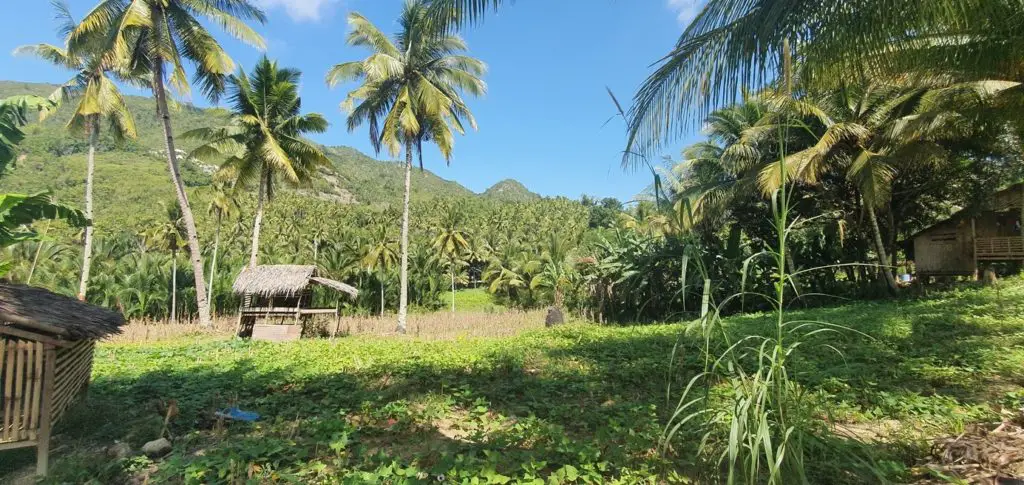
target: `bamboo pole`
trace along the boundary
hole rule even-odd
[[[32,427],[30,431],[30,439],[34,440],[38,438],[39,419],[42,389],[43,384],[44,346],[42,342],[37,342],[36,346],[34,376],[35,381],[34,386],[33,398],[31,406],[31,419]]]
[[[22,406],[24,415],[21,432],[18,439],[25,440],[29,439],[29,434],[32,427],[32,409],[31,405],[32,401],[35,381],[35,375],[33,367],[35,360],[34,358],[36,342],[25,342],[25,352],[24,356],[25,362],[25,386]]]
[[[16,362],[14,392],[14,404],[12,426],[12,432],[14,440],[21,440],[21,431],[24,412],[23,393],[25,366],[25,343],[19,341],[16,345]]]
[[[46,475],[48,468],[51,425],[51,409],[53,398],[56,356],[56,350],[51,346],[47,346],[45,350],[42,403],[40,409],[40,426],[37,441],[37,475]]]
[[[2,416],[0,423],[0,442],[8,441],[8,430],[9,408],[8,403],[10,394],[10,390],[7,384],[11,382],[10,377],[5,375],[3,371],[11,366],[5,365],[5,356],[9,356],[7,349],[8,341],[0,338],[0,375],[4,376],[4,386],[1,390],[3,399],[0,402],[0,416]]]

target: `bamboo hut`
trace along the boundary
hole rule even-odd
[[[1016,184],[1006,189],[993,193],[985,205],[976,211],[961,210],[949,218],[924,229],[913,236],[913,257],[918,277],[926,279],[937,276],[961,276],[976,277],[980,265],[996,263],[1010,263],[1018,265],[1024,262],[1024,197],[1024,184]]]
[[[120,314],[41,289],[0,282],[0,407],[0,451],[28,447],[37,447],[37,473],[45,476],[48,466],[51,428],[87,388],[91,373],[95,341],[119,332],[124,320]]]
[[[242,297],[238,320],[238,331],[240,335],[249,336],[256,340],[286,341],[298,339],[301,335],[303,322],[315,316],[334,316],[336,333],[340,316],[340,299],[334,308],[312,308],[313,299],[312,287],[318,285],[355,298],[358,293],[357,289],[344,283],[322,277],[315,265],[261,265],[243,269],[234,283],[233,291]]]

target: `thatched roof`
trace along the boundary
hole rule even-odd
[[[233,291],[237,294],[249,294],[263,297],[282,296],[293,296],[302,292],[311,284],[319,284],[350,295],[354,297],[358,294],[356,288],[343,283],[318,276],[319,272],[315,266],[309,265],[261,265],[254,268],[245,267],[234,282]]]
[[[358,294],[358,290],[354,287],[341,282],[325,278],[317,277],[312,277],[311,281],[318,284],[331,288],[339,292],[347,293],[355,298]]]
[[[43,289],[0,282],[0,325],[28,328],[37,333],[45,333],[73,340],[98,339],[120,332],[120,327],[126,322],[120,313],[78,301]]]

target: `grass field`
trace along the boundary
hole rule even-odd
[[[700,437],[683,431],[664,455],[656,448],[668,408],[666,392],[669,375],[677,390],[702,367],[699,337],[684,335],[684,324],[619,327],[576,324],[553,329],[541,329],[506,338],[435,340],[358,336],[280,344],[239,341],[211,335],[180,337],[163,342],[103,344],[98,349],[93,382],[87,401],[59,424],[51,483],[354,483],[436,483],[441,476],[448,483],[693,483],[692,451]],[[860,304],[794,312],[792,317],[841,323],[866,334],[820,335],[793,358],[795,375],[821,407],[821,420],[837,426],[839,439],[854,435],[870,443],[870,456],[889,479],[905,482],[923,478],[932,438],[961,433],[970,423],[999,421],[1001,410],[1019,407],[1024,390],[1024,285],[1015,280],[995,289],[957,290],[918,300]],[[104,451],[117,440],[137,448],[160,435],[168,401],[174,400],[180,412],[170,423],[175,450],[165,459],[111,458]],[[847,455],[820,453],[807,463],[815,483],[865,483]],[[769,319],[761,314],[728,318],[729,332],[741,336],[768,331]],[[233,404],[263,415],[256,424],[221,423],[212,417],[214,410]],[[0,481],[29,469],[31,451],[0,454]],[[677,340],[682,343],[682,358],[669,370],[669,356]]]
[[[488,292],[486,288],[470,288],[456,291],[456,307],[457,311],[497,312],[505,311],[505,307],[494,302],[492,294]]]

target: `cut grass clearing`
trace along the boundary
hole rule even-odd
[[[503,312],[507,309],[502,305],[495,303],[493,296],[486,288],[469,288],[456,291],[456,310],[460,312],[464,311],[469,312],[486,312],[490,313]]]
[[[451,483],[682,483],[694,476],[692,451],[700,437],[681,432],[665,457],[656,449],[665,417],[669,354],[677,340],[682,341],[682,356],[672,374],[676,391],[703,367],[699,336],[685,336],[681,324],[620,327],[579,324],[503,338],[432,341],[362,336],[279,344],[204,338],[140,344],[99,345],[89,400],[59,424],[51,483],[119,483],[148,476],[150,483],[434,483],[440,474]],[[795,377],[821,403],[821,420],[840,424],[871,439],[876,464],[891,480],[913,481],[928,453],[931,438],[958,433],[971,423],[998,420],[1001,409],[1019,406],[1024,388],[1024,283],[1015,280],[998,289],[956,290],[920,300],[858,304],[793,312],[792,319],[821,320],[845,325],[871,336],[825,334],[808,344],[794,360]],[[153,462],[143,457],[112,459],[103,450],[117,439],[137,447],[159,436],[163,421],[160,411],[173,398],[181,412],[170,424],[175,446],[171,456]],[[852,467],[849,456],[823,453],[808,464],[813,483],[863,483],[859,476],[836,472]],[[734,335],[762,333],[773,327],[766,315],[727,318],[727,326]],[[263,416],[256,424],[217,423],[212,411],[233,404]],[[26,468],[32,460],[31,452],[4,452],[0,472]]]

